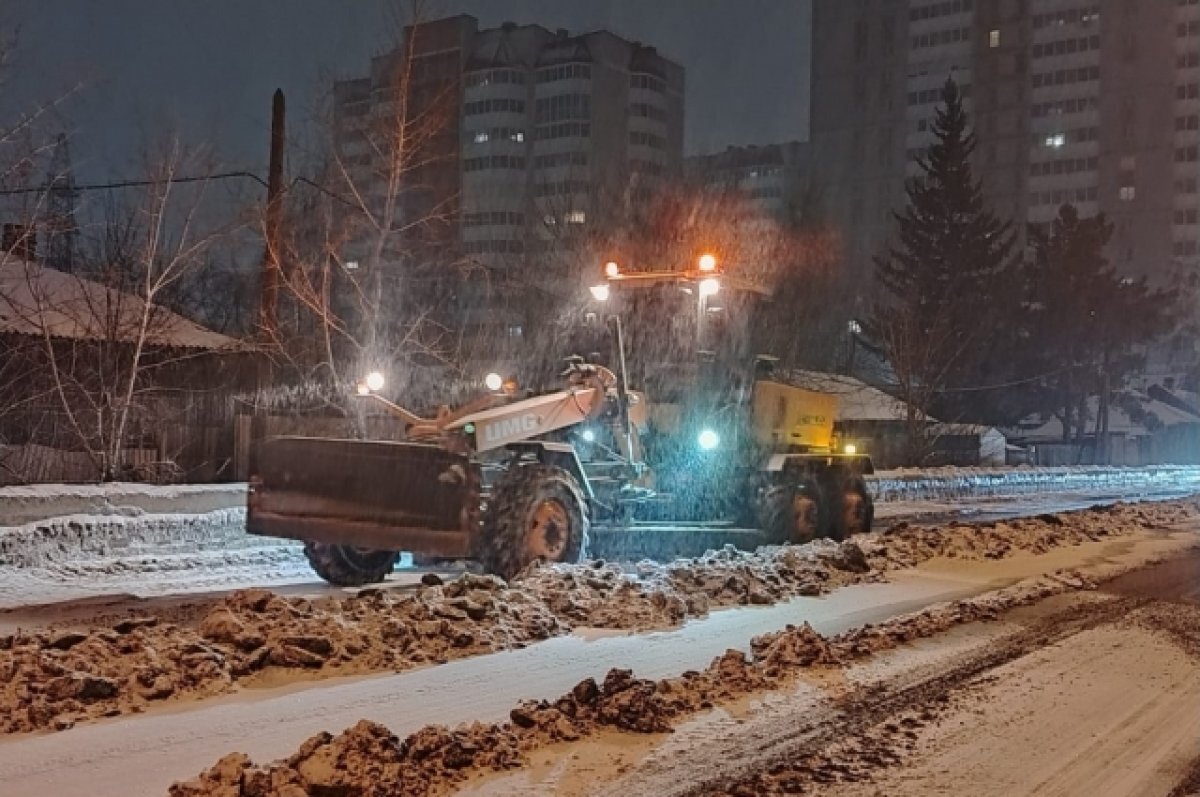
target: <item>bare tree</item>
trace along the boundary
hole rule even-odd
[[[292,182],[285,209],[286,231],[279,255],[283,288],[280,331],[271,342],[283,361],[301,378],[330,383],[335,404],[347,384],[370,367],[417,373],[417,364],[455,370],[462,341],[448,318],[453,286],[463,264],[456,253],[458,139],[456,125],[461,97],[461,65],[432,44],[437,32],[422,24],[422,4],[411,4],[391,51],[373,60],[371,79],[335,83],[321,122],[327,134],[313,179]]]

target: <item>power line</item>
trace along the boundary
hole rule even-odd
[[[73,191],[107,190],[157,185],[165,183],[172,184],[180,184],[223,180],[237,178],[251,179],[266,188],[267,184],[263,179],[253,173],[242,171],[233,171],[204,176],[189,176],[168,178],[164,180],[129,180],[116,182],[76,185],[68,186]],[[0,195],[17,195],[48,192],[47,186],[27,188],[7,189],[0,190]]]
[[[244,171],[233,171],[204,176],[189,176],[169,178],[162,180],[127,180],[107,183],[79,184],[68,186],[71,191],[109,190],[150,186],[162,184],[181,184],[223,180],[239,178],[252,180],[265,188],[268,187],[266,182],[256,174]],[[342,203],[357,207],[356,203],[307,178],[301,176],[293,179],[289,185],[289,189],[298,184],[305,184]],[[0,196],[45,193],[52,189],[45,186],[11,189],[0,189]]]

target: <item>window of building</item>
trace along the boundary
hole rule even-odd
[[[464,114],[469,116],[490,113],[514,113],[523,114],[525,110],[525,101],[511,98],[493,98],[489,99],[469,102],[464,104]]]
[[[1036,73],[1032,74],[1032,84],[1034,88],[1090,81],[1100,80],[1100,73],[1099,66],[1087,66],[1083,67],[1056,70],[1052,72]]]
[[[586,223],[586,213],[583,211],[571,211],[571,212],[564,214],[564,223],[577,225]]]
[[[523,242],[519,240],[503,239],[496,240],[474,241],[464,241],[463,248],[467,254],[520,254],[524,252]]]
[[[643,73],[633,73],[630,77],[630,87],[633,89],[643,89],[665,94],[666,84],[662,79],[654,75]]]
[[[535,195],[539,197],[557,196],[575,194],[586,194],[592,190],[591,182],[580,180],[562,180],[560,181],[551,181],[540,183],[535,187]]]
[[[1181,84],[1176,87],[1176,96],[1178,100],[1192,99],[1196,99],[1200,98],[1200,81],[1187,84]]]
[[[994,29],[989,32],[988,42],[990,48],[994,49],[999,47],[1001,43],[1001,33],[999,29]]]
[[[514,170],[524,170],[526,163],[524,157],[507,155],[493,155],[488,157],[470,158],[463,160],[463,171],[468,172],[497,169]]]
[[[565,152],[539,155],[535,157],[535,167],[540,169],[561,167],[566,166],[587,166],[588,162],[588,154],[585,152]]]
[[[1100,18],[1100,9],[1099,4],[1084,8],[1076,8],[1043,14],[1036,14],[1033,18],[1033,28],[1038,29],[1048,27],[1059,27],[1071,25],[1090,25],[1098,22]]]
[[[1193,177],[1176,180],[1175,185],[1175,192],[1178,194],[1196,194],[1200,188],[1200,182],[1197,178]]]
[[[909,19],[914,22],[944,16],[973,11],[973,0],[947,0],[912,8],[909,13]]]
[[[1175,225],[1196,225],[1200,219],[1200,212],[1195,208],[1189,208],[1187,209],[1177,209],[1174,213],[1174,221]]]
[[[1175,154],[1175,161],[1178,163],[1191,163],[1196,162],[1200,156],[1200,149],[1195,145],[1177,148]]]
[[[912,49],[919,49],[940,46],[959,42],[970,41],[970,29],[963,27],[933,32],[913,37],[911,43]]]
[[[1101,49],[1099,34],[1086,37],[1076,37],[1049,42],[1034,44],[1031,49],[1031,56],[1036,59],[1056,56],[1060,56]]]
[[[524,222],[524,214],[516,211],[478,211],[463,214],[462,221],[463,227],[498,226],[522,226]]]
[[[579,137],[585,138],[590,137],[591,127],[590,123],[569,122],[540,126],[535,131],[535,140],[544,140]]]
[[[502,127],[475,131],[468,134],[471,141],[476,144],[488,143],[490,141],[510,141],[520,143],[525,140],[525,132],[523,129]]]
[[[535,106],[535,121],[539,124],[574,120],[589,121],[591,117],[590,94],[561,94],[547,97],[537,98]]]
[[[536,74],[536,82],[540,84],[550,82],[572,79],[591,79],[591,65],[586,63],[569,63],[539,69]]]
[[[667,117],[666,113],[663,109],[653,105],[644,103],[632,103],[630,106],[630,112],[632,116],[640,118],[647,118],[658,121],[665,122]]]
[[[667,146],[664,138],[655,134],[641,131],[631,131],[629,134],[629,144],[635,146],[643,146],[662,150]]]
[[[511,69],[491,69],[466,74],[464,82],[468,88],[499,84],[505,84],[526,85],[526,74],[522,71]]]

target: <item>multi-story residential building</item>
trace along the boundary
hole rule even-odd
[[[520,334],[520,312],[505,313],[502,287],[536,277],[547,283],[571,277],[561,241],[580,242],[608,203],[621,196],[632,181],[643,191],[682,171],[684,69],[648,46],[602,31],[574,35],[537,26],[509,24],[481,31],[475,18],[463,15],[422,24],[406,33],[405,41],[415,41],[412,75],[425,77],[428,84],[413,95],[422,111],[446,101],[451,107],[438,109],[439,133],[427,137],[438,145],[417,160],[434,164],[435,180],[400,181],[402,189],[419,201],[404,208],[410,215],[432,210],[447,221],[447,239],[459,261],[479,268],[459,291],[464,323],[504,327],[511,334]],[[395,97],[402,51],[374,59],[370,77],[337,84],[338,127],[336,141],[342,159],[352,161],[376,196],[383,190],[377,154],[346,121],[377,117]],[[546,271],[556,265],[565,271],[552,277]],[[381,268],[404,268],[398,259]]]
[[[827,212],[845,229],[853,266],[865,276],[894,229],[891,213],[904,205],[904,178],[914,173],[914,159],[933,139],[930,127],[946,78],[953,77],[963,91],[978,138],[976,166],[993,209],[1017,222],[1048,223],[1064,202],[1074,203],[1084,215],[1103,211],[1116,225],[1109,256],[1124,273],[1165,281],[1173,271],[1200,269],[1197,179],[1200,175],[1200,0],[814,0],[811,141],[814,178],[828,201]]]
[[[686,159],[685,170],[690,180],[718,189],[734,189],[740,191],[753,201],[764,214],[778,218],[800,211],[804,200],[808,165],[808,146],[802,142],[795,141],[761,146],[732,146],[720,153],[692,156]]]

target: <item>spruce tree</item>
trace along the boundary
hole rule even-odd
[[[1014,273],[1014,236],[1010,224],[1001,220],[986,207],[970,162],[976,146],[957,84],[951,79],[945,84],[932,129],[936,141],[918,161],[921,173],[907,184],[907,207],[896,215],[897,237],[886,252],[875,259],[877,277],[882,294],[874,309],[871,330],[886,352],[895,374],[900,397],[908,406],[910,460],[921,457],[926,419],[940,398],[987,372],[986,363],[993,347],[980,344],[998,333],[993,327],[1003,298],[1012,294],[1011,280],[1004,279]]]
[[[1145,281],[1122,277],[1103,255],[1114,229],[1102,214],[1083,219],[1072,205],[1063,205],[1048,230],[1035,229],[1030,236],[1034,254],[1026,281],[1031,290],[1032,328],[1037,345],[1033,365],[1044,377],[1040,382],[1043,409],[1057,415],[1063,423],[1063,441],[1079,443],[1094,431],[1097,437],[1096,462],[1105,461],[1108,412],[1113,396],[1143,364],[1139,348],[1169,330],[1176,306],[1170,293],[1151,289]],[[1096,414],[1089,407],[1092,396],[1098,397]]]

